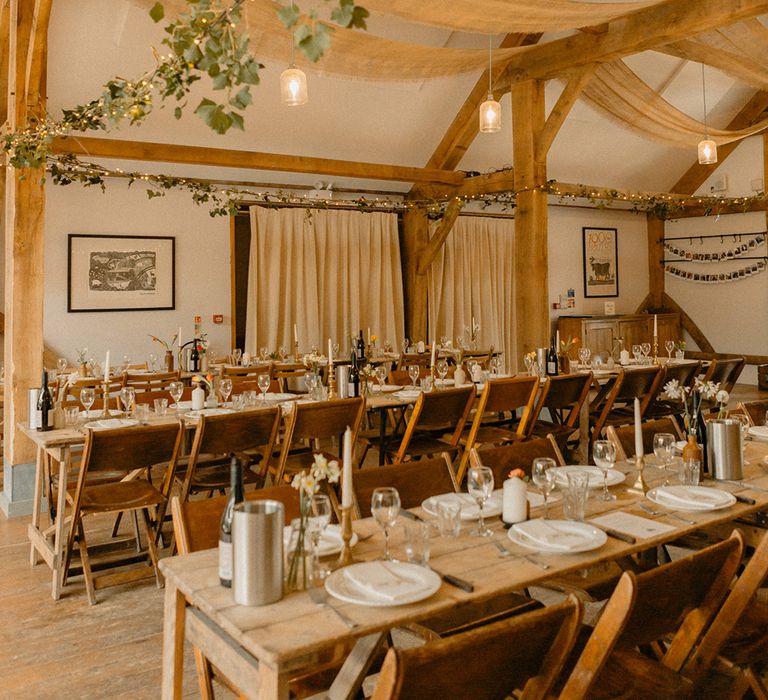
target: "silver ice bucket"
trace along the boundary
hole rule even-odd
[[[349,373],[349,365],[338,365],[336,368],[336,385],[338,398],[347,398],[349,395],[348,383]]]
[[[706,427],[709,465],[710,472],[715,479],[739,480],[743,478],[743,459],[741,425],[738,421],[731,419],[715,419],[708,422]]]
[[[235,507],[232,530],[233,552],[233,578],[232,587],[235,602],[241,605],[254,606],[264,605],[278,601],[283,595],[283,545],[284,507],[282,503],[272,500],[244,501]]]

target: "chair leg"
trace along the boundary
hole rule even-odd
[[[158,558],[155,543],[152,535],[152,531],[149,519],[148,509],[145,508],[141,510],[142,517],[145,530],[147,536],[149,556],[153,564],[157,587],[162,589],[163,585],[163,580],[158,565]]]
[[[123,513],[122,511],[117,514],[113,528],[111,533],[111,537],[114,538],[117,536]]]
[[[79,518],[77,527],[78,533],[78,541],[81,561],[88,599],[90,605],[96,605],[95,588],[92,573],[82,521],[83,520]]]
[[[141,541],[139,529],[138,516],[136,510],[132,511],[132,516],[134,533],[136,544],[136,551],[141,553]]]
[[[761,675],[755,671],[752,667],[749,667],[744,670],[744,674],[749,682],[749,686],[758,700],[768,700],[768,689],[761,679]]]
[[[200,693],[202,700],[214,700],[214,693],[212,683],[212,675],[210,663],[199,649],[195,646],[194,651],[195,662]]]

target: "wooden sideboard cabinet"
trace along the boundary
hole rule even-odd
[[[588,346],[593,353],[605,356],[614,349],[618,360],[619,338],[623,343],[623,348],[631,352],[632,345],[653,341],[653,314],[633,314],[629,315],[599,316],[559,316],[557,324],[561,340],[565,340],[569,337],[577,337],[581,340],[579,347]],[[669,340],[678,341],[682,338],[680,315],[676,313],[659,313],[657,317],[659,344],[658,352],[660,356],[666,356],[665,341]]]

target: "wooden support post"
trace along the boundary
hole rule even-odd
[[[763,192],[768,191],[768,132],[764,132],[762,136],[763,150]],[[767,210],[765,215],[766,219],[766,230],[768,230],[768,212]]]
[[[417,272],[420,275],[426,275],[431,264],[437,255],[451,231],[456,220],[464,204],[463,200],[455,198],[447,205],[445,212],[427,246],[424,250],[418,263]]]
[[[647,213],[647,222],[648,259],[649,273],[649,295],[648,306],[655,311],[660,310],[663,305],[663,297],[665,290],[665,276],[663,264],[664,252],[663,242],[665,231],[665,221],[656,217],[651,213]]]
[[[405,334],[411,341],[426,340],[428,328],[428,279],[426,274],[420,274],[418,270],[418,264],[429,242],[429,224],[426,209],[414,208],[405,212],[403,216],[403,256],[402,260],[404,284]]]
[[[548,218],[546,193],[535,188],[546,183],[546,162],[536,158],[538,139],[545,122],[544,85],[542,81],[528,81],[513,85],[512,93],[514,184],[518,192],[515,219],[515,315],[517,356],[547,345],[550,333],[548,277]],[[507,366],[516,365],[518,358],[507,358]]]

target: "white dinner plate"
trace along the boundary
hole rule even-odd
[[[672,510],[679,510],[695,512],[700,511],[714,511],[729,507],[737,502],[735,496],[728,492],[711,487],[679,485],[657,487],[648,491],[647,498],[656,504]]]
[[[508,530],[508,536],[514,543],[535,551],[567,554],[591,551],[604,545],[608,538],[604,531],[587,523],[567,520],[552,520],[534,519],[515,524]]]
[[[85,428],[90,428],[94,430],[103,430],[129,427],[138,425],[138,421],[133,419],[127,419],[112,418],[108,419],[93,421],[85,424]]]
[[[555,468],[557,486],[563,488],[567,487],[567,477],[568,473],[576,471],[586,472],[588,475],[588,488],[593,489],[602,488],[604,479],[603,472],[600,468],[590,465],[571,465]],[[607,486],[613,486],[622,483],[627,478],[625,474],[615,469],[611,469],[607,471]]]
[[[409,604],[429,598],[441,588],[441,577],[430,569],[419,565],[404,562],[382,561],[374,561],[353,564],[334,571],[325,581],[325,588],[331,596],[341,601],[371,607],[389,607]]]
[[[183,417],[190,418],[196,418],[202,415],[209,416],[222,415],[234,413],[234,409],[224,408],[202,408],[204,409],[190,411],[185,413]]]
[[[318,553],[320,557],[324,557],[334,555],[340,553],[342,548],[343,543],[340,526],[335,524],[329,524],[322,534],[319,542]],[[284,547],[288,550],[291,530],[291,526],[285,526],[283,536]],[[354,532],[350,541],[350,546],[354,546],[358,540],[358,535]]]
[[[768,426],[751,426],[748,430],[749,436],[761,441],[768,441]]]
[[[277,402],[297,400],[302,395],[300,394],[274,392],[274,393],[266,393],[266,402]],[[256,406],[263,402],[261,393],[259,393],[256,400]]]
[[[386,384],[382,385],[374,384],[372,388],[373,393],[382,392],[392,392],[399,391],[404,388],[400,385],[392,385]]]
[[[430,497],[423,501],[421,505],[425,512],[433,516],[437,516],[437,504],[441,501],[458,502],[461,506],[461,511],[460,515],[462,520],[477,520],[479,517],[479,509],[475,500],[467,493],[447,493]],[[491,496],[485,504],[483,511],[484,518],[494,517],[500,515],[502,511],[502,506],[503,490],[499,489],[494,491]]]
[[[79,417],[86,420],[100,418],[102,414],[102,409],[92,409],[88,411],[80,411]],[[114,409],[110,409],[109,412],[110,416],[117,416],[122,415],[122,411]]]
[[[408,389],[395,392],[394,396],[395,396],[403,400],[413,400],[417,399],[422,393],[420,389]]]

